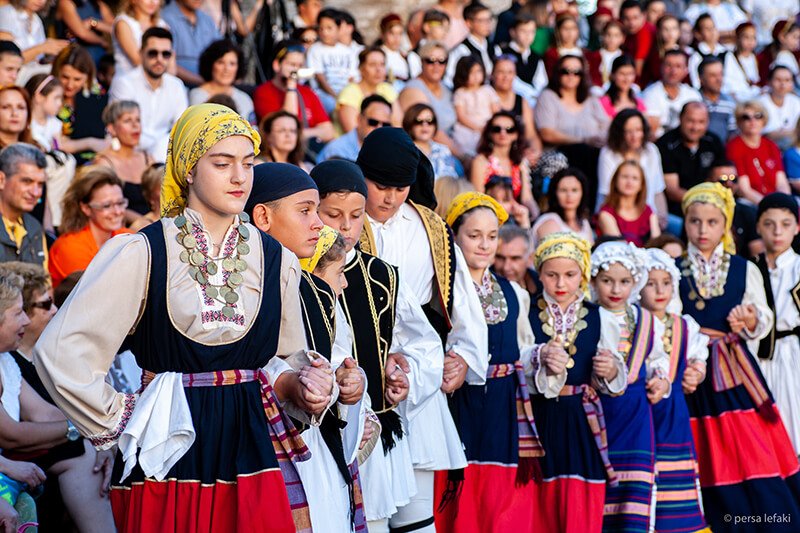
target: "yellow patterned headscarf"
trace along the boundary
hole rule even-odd
[[[317,266],[322,257],[329,251],[334,244],[339,234],[336,230],[326,225],[322,229],[315,247],[314,255],[309,258],[304,258],[299,260],[302,270],[312,273]]]
[[[727,188],[719,183],[706,182],[695,186],[689,189],[684,196],[682,203],[682,210],[685,215],[689,207],[695,203],[705,203],[710,204],[718,208],[723,214],[725,218],[725,231],[722,238],[722,241],[725,252],[732,254],[736,254],[736,249],[731,230],[734,215],[735,205],[735,200],[731,191]]]
[[[587,240],[573,232],[557,232],[548,235],[542,240],[535,251],[534,262],[536,269],[540,270],[541,265],[548,260],[556,258],[564,258],[571,259],[578,263],[582,273],[581,288],[585,294],[588,290],[591,273],[591,245]]]
[[[199,104],[188,108],[173,126],[170,136],[161,195],[161,216],[173,216],[185,207],[187,199],[187,177],[198,161],[210,148],[223,139],[237,135],[245,136],[252,140],[255,154],[258,154],[261,141],[259,133],[241,116],[229,108],[218,104]]]
[[[458,218],[468,211],[477,207],[485,207],[490,209],[494,212],[498,219],[499,225],[503,225],[507,220],[509,216],[506,210],[492,197],[482,193],[474,192],[464,192],[455,197],[448,208],[445,219],[448,225],[452,226]]]

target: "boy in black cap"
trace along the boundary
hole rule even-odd
[[[764,197],[758,205],[757,218],[757,230],[765,245],[766,253],[759,255],[756,262],[763,276],[768,304],[775,311],[775,325],[768,336],[759,343],[758,358],[764,378],[773,394],[796,454],[800,455],[800,366],[797,362],[797,357],[800,352],[800,256],[792,248],[792,242],[798,234],[798,206],[794,197],[781,193],[774,193]]]
[[[345,276],[348,284],[342,295],[341,300],[354,339],[354,356],[367,374],[371,407],[381,421],[381,450],[376,449],[360,467],[366,514],[370,531],[387,531],[390,517],[397,511],[398,506],[410,500],[415,481],[408,438],[404,434],[404,426],[408,429],[408,421],[431,396],[438,393],[442,374],[442,350],[439,336],[428,322],[416,297],[401,280],[396,267],[356,248],[364,225],[367,191],[365,179],[358,165],[345,161],[328,161],[316,166],[310,174],[319,187],[320,199],[319,215],[325,223],[340,232],[346,243],[346,257]],[[401,396],[390,392],[399,378],[408,386],[409,377],[411,382],[411,390],[406,389]]]
[[[358,451],[352,445],[360,442],[366,409],[364,402],[364,376],[351,356],[351,340],[333,290],[322,279],[303,271],[300,282],[300,297],[309,348],[327,359],[336,371],[336,382],[338,386],[338,400],[322,420],[318,428],[306,428],[302,435],[312,454],[311,460],[298,467],[309,504],[312,526],[315,530],[356,531],[366,526],[363,512],[355,455]],[[301,259],[312,257],[323,225],[317,214],[319,195],[314,181],[299,167],[283,163],[263,163],[255,167],[252,191],[245,208],[255,226],[270,235]],[[340,418],[347,422],[343,432]],[[330,371],[330,364],[323,369]]]
[[[357,162],[365,175],[368,192],[366,206],[368,221],[361,236],[361,250],[375,255],[398,268],[399,274],[421,304],[427,318],[441,338],[445,353],[441,389],[409,423],[409,433],[418,491],[409,504],[398,511],[391,521],[391,527],[433,532],[433,492],[433,473],[437,470],[457,470],[465,467],[466,460],[453,419],[447,408],[446,394],[454,391],[467,381],[471,384],[484,384],[489,361],[482,355],[488,334],[479,299],[473,288],[467,265],[445,222],[429,208],[434,203],[430,164],[402,129],[385,127],[375,130],[364,140]],[[409,198],[426,201],[426,207]]]

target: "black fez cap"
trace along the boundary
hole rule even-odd
[[[256,205],[282,199],[296,193],[311,189],[317,190],[317,186],[308,174],[298,166],[286,163],[267,162],[254,166],[254,178],[251,193],[245,207],[246,213],[252,217],[253,210]]]
[[[793,196],[783,193],[777,192],[764,196],[758,205],[757,212],[757,222],[764,212],[769,209],[775,208],[788,210],[800,224],[800,215],[798,212],[798,205]]]
[[[416,181],[419,162],[421,153],[409,135],[402,128],[382,127],[374,130],[364,139],[356,161],[366,178],[385,186],[396,187],[404,187],[412,185]]]
[[[334,192],[355,192],[367,197],[367,189],[365,179],[360,167],[356,164],[350,161],[340,160],[327,160],[317,165],[311,170],[310,175],[318,187],[321,196]]]

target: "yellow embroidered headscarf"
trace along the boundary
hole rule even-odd
[[[321,259],[331,248],[334,244],[339,234],[336,230],[326,225],[322,229],[315,247],[314,255],[309,258],[304,258],[299,260],[302,270],[312,273]]]
[[[476,192],[464,192],[455,197],[448,208],[446,215],[445,220],[448,225],[452,226],[458,218],[468,211],[477,207],[485,207],[490,209],[494,212],[498,219],[499,225],[503,225],[507,220],[509,216],[506,210],[493,198],[485,194]]]
[[[725,251],[730,254],[736,254],[736,249],[731,230],[734,215],[735,205],[735,200],[731,191],[727,188],[719,183],[706,182],[695,186],[689,189],[684,196],[682,203],[682,210],[685,216],[689,207],[695,203],[705,203],[710,204],[718,208],[723,214],[725,218],[725,231],[722,238],[723,247]]]
[[[255,154],[258,155],[261,142],[260,134],[241,116],[229,108],[218,104],[201,104],[188,107],[174,125],[171,132],[168,146],[165,172],[161,194],[161,216],[174,216],[185,207],[187,199],[187,177],[198,161],[210,148],[223,139],[237,135],[245,136],[252,140]]]
[[[573,232],[557,232],[548,235],[542,240],[535,251],[534,262],[536,269],[540,270],[541,265],[548,260],[556,258],[564,258],[571,259],[578,263],[582,273],[581,288],[585,294],[588,290],[591,272],[591,246],[587,240]]]

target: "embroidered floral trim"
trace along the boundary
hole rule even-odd
[[[508,306],[501,287],[491,272],[487,269],[484,273],[480,284],[473,282],[481,303],[486,323],[490,325],[498,324],[506,319],[508,315]]]
[[[125,398],[123,402],[123,408],[122,413],[116,427],[111,432],[100,435],[96,435],[88,437],[92,445],[98,448],[106,448],[111,444],[117,441],[124,431],[130,419],[137,400],[137,395],[133,394],[124,394]]]

